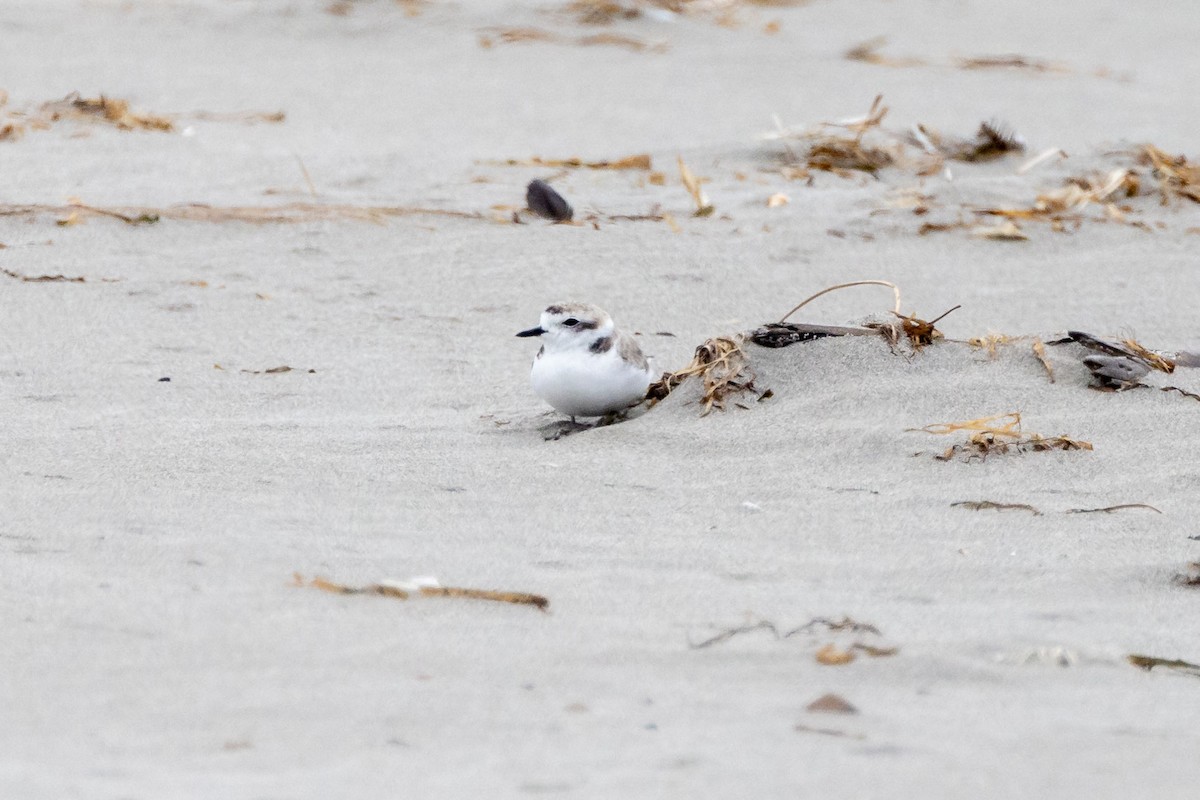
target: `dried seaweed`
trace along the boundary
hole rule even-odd
[[[962,507],[977,511],[982,510],[994,510],[998,511],[1013,510],[1019,510],[1031,512],[1035,516],[1041,516],[1042,512],[1029,504],[1011,503],[1003,503],[986,500],[979,501],[961,501],[952,503],[950,507]]]
[[[995,121],[988,121],[981,124],[974,139],[957,147],[949,154],[951,158],[968,162],[988,161],[1014,153],[1025,152],[1025,143],[1019,136],[1002,124]]]
[[[1190,392],[1178,387],[1172,386],[1166,386],[1159,389],[1164,392],[1176,392],[1184,396],[1200,401],[1200,394]]]
[[[888,67],[910,67],[922,65],[926,63],[923,59],[908,57],[892,57],[880,55],[879,51],[888,41],[886,36],[878,36],[855,45],[844,52],[843,57],[848,60]]]
[[[333,582],[318,576],[306,583],[302,575],[296,572],[293,576],[293,585],[297,587],[309,587],[333,593],[350,595],[361,594],[371,594],[392,597],[398,599],[407,599],[413,594],[429,597],[445,597],[486,600],[521,605],[529,605],[544,611],[549,608],[549,600],[541,595],[517,592],[439,586],[426,583],[410,586],[403,586],[398,582],[389,581],[358,587]]]
[[[1162,203],[1165,205],[1174,199],[1180,198],[1200,203],[1200,164],[1189,162],[1185,156],[1173,156],[1152,145],[1145,145],[1139,155],[1139,161],[1152,167],[1152,175],[1157,179]]]
[[[6,269],[0,268],[0,273],[12,278],[23,282],[36,283],[67,282],[65,283],[85,283],[86,279],[81,276],[66,276],[61,274],[49,275],[39,275],[35,276],[27,275]]]
[[[685,188],[693,200],[696,208],[692,216],[701,217],[710,216],[715,209],[704,190],[702,185],[707,179],[696,177],[687,166],[680,155],[677,159],[680,178]]]
[[[993,226],[975,226],[970,229],[971,235],[983,238],[1001,241],[1025,241],[1029,239],[1028,235],[1009,218]]]
[[[782,632],[774,622],[767,620],[761,620],[755,623],[724,629],[708,639],[689,643],[690,649],[703,649],[726,641],[737,636],[761,630],[769,632],[775,640],[784,640],[803,634],[812,634],[820,630],[838,633],[842,632],[859,633],[882,636],[880,630],[872,624],[860,622],[844,615],[841,619],[825,617],[816,617],[802,625]],[[899,648],[876,648],[856,643],[851,645],[851,649],[861,649],[869,655],[880,656],[894,655]]]
[[[974,137],[969,139],[956,139],[943,137],[935,131],[923,125],[917,124],[909,133],[914,142],[929,154],[964,162],[980,162],[993,160],[1010,154],[1024,152],[1025,144],[1022,138],[1002,123],[992,120],[981,123]]]
[[[270,124],[279,124],[286,121],[286,112],[282,110],[269,112],[257,111],[216,112],[201,110],[200,111],[180,113],[172,115],[178,118],[189,118],[201,121],[232,123],[240,123],[249,125],[261,123]]]
[[[956,305],[931,321],[926,321],[918,318],[914,315],[904,315],[894,311],[892,313],[900,319],[900,332],[906,336],[913,350],[918,350],[945,336],[935,328],[935,324],[948,315],[962,306]]]
[[[295,371],[303,371],[309,374],[315,374],[317,370],[313,369],[304,370],[300,368],[295,368],[285,365],[282,365],[262,370],[254,370],[242,369],[241,372],[249,374],[283,374]]]
[[[1032,344],[1031,348],[1033,353],[1045,370],[1049,379],[1050,383],[1055,383],[1056,381],[1053,369],[1048,359],[1045,348],[1045,344],[1040,340],[1035,340]]]
[[[150,224],[164,219],[212,223],[241,222],[256,224],[289,224],[333,220],[344,220],[381,223],[390,218],[409,216],[438,216],[481,220],[486,218],[480,213],[445,209],[397,206],[360,206],[344,204],[292,203],[272,206],[214,206],[203,204],[183,204],[159,208],[105,208],[79,204],[63,206],[32,204],[0,204],[0,216],[31,217],[50,215],[76,214],[82,217],[95,216],[114,218],[131,225]]]
[[[1140,183],[1135,173],[1128,169],[1117,169],[1104,176],[1075,176],[1067,179],[1061,188],[1039,194],[1031,208],[995,208],[979,209],[974,213],[1002,217],[1015,226],[1014,220],[1020,219],[1048,221],[1060,229],[1065,219],[1079,219],[1079,215],[1093,204],[1098,206],[1106,213],[1102,220],[1121,222],[1133,225],[1142,225],[1126,219],[1126,212],[1130,209],[1117,205],[1116,196],[1133,197],[1139,192]]]
[[[576,16],[578,22],[590,25],[606,25],[618,20],[625,20],[636,19],[642,15],[642,10],[636,4],[616,2],[612,0],[574,0],[567,5],[565,10]]]
[[[1093,513],[1111,513],[1122,510],[1131,509],[1145,509],[1160,514],[1164,513],[1155,507],[1144,503],[1128,503],[1099,508],[1081,508],[1069,509],[1066,513],[1074,514]]]
[[[519,166],[524,167],[531,166],[564,169],[574,169],[583,168],[595,170],[652,170],[652,157],[648,154],[637,154],[612,160],[589,161],[576,157],[562,159],[534,157],[527,159],[508,159],[500,161],[479,162],[501,166]]]
[[[864,740],[866,737],[862,734],[852,734],[842,731],[836,729],[815,727],[800,723],[794,725],[794,731],[813,733],[827,736],[843,738],[848,738],[856,740]]]
[[[506,44],[538,42],[569,44],[580,46],[617,46],[636,52],[645,52],[664,53],[670,48],[666,42],[649,42],[629,36],[618,34],[602,34],[573,37],[534,27],[522,28],[510,28],[490,29],[479,37],[479,45],[484,48],[492,48],[496,43]]]
[[[1157,667],[1161,667],[1181,672],[1181,673],[1200,677],[1200,665],[1179,659],[1171,659],[1135,654],[1130,654],[1127,658],[1132,665],[1148,672]]]
[[[984,350],[990,360],[998,357],[1000,346],[1012,344],[1024,338],[1001,334],[989,334],[981,337],[974,337],[967,340],[967,344],[971,347]]]
[[[702,409],[701,416],[707,416],[714,409],[725,410],[725,404],[732,396],[753,391],[756,376],[742,347],[742,336],[712,338],[697,348],[691,362],[682,369],[664,375],[648,388],[647,399],[656,402],[663,399],[688,378],[698,377],[703,381]]]
[[[785,131],[776,132],[775,137],[785,142],[784,173],[789,178],[809,178],[812,170],[831,172],[844,177],[859,172],[872,174],[896,161],[899,153],[895,148],[877,145],[866,141],[867,134],[879,128],[889,109],[882,104],[882,95],[877,95],[867,114],[861,117],[834,123],[824,123],[815,130],[798,134]],[[798,154],[788,144],[793,139],[807,148],[803,154]]]
[[[1005,55],[994,55],[974,57],[965,57],[956,59],[956,63],[960,68],[969,70],[986,69],[1003,69],[1026,70],[1037,72],[1064,72],[1069,70],[1064,66],[1050,61],[1011,54]]]
[[[62,99],[45,103],[41,109],[51,122],[56,122],[62,119],[82,119],[93,120],[112,125],[123,130],[145,130],[165,132],[172,132],[176,129],[171,118],[160,115],[136,113],[130,110],[129,102],[123,99],[111,98],[102,95],[97,98],[84,98],[77,92],[72,92]]]
[[[1021,432],[1021,415],[1018,411],[999,415],[960,422],[931,424],[922,428],[909,430],[941,435],[963,431],[972,431],[966,442],[951,446],[936,456],[937,460],[948,461],[962,455],[968,460],[975,458],[983,459],[992,454],[1039,452],[1054,450],[1093,450],[1091,443],[1060,436],[1046,438],[1036,434]]]

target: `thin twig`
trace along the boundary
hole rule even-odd
[[[889,287],[893,290],[895,301],[893,312],[898,315],[900,314],[901,302],[900,290],[896,285],[888,281],[880,280],[865,280],[840,284],[826,288],[802,301],[783,316],[778,322],[785,322],[792,315],[809,303],[827,293],[849,287],[868,285],[879,285]]]

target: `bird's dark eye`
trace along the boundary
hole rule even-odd
[[[563,321],[563,325],[567,327],[573,327],[579,324],[579,320],[573,318],[569,318]]]

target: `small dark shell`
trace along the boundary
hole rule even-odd
[[[571,221],[573,214],[573,210],[569,203],[548,184],[541,180],[533,180],[527,185],[526,202],[529,209],[539,216],[559,222]]]

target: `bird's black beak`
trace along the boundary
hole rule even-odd
[[[517,337],[534,337],[542,335],[546,332],[541,326],[522,331],[516,334]]]

